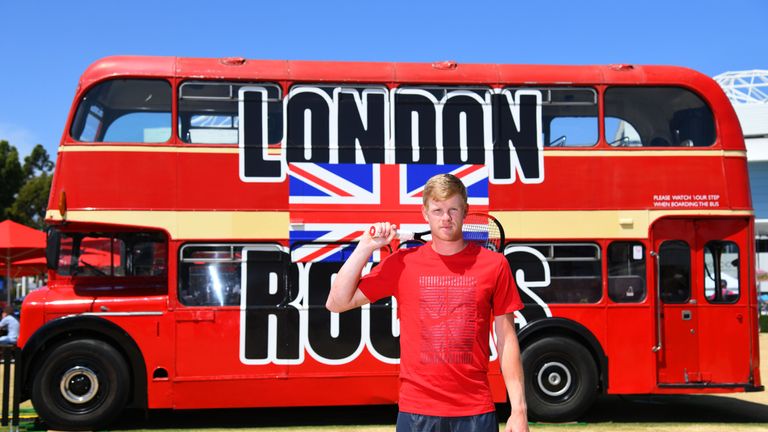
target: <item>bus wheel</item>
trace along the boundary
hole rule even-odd
[[[96,340],[76,340],[56,346],[45,358],[35,373],[31,397],[35,410],[49,427],[56,429],[91,429],[105,425],[119,414],[126,405],[129,387],[129,370],[123,357],[109,344]]]
[[[525,377],[526,398],[529,416],[541,421],[558,422],[575,420],[591,406],[597,396],[598,382],[597,369],[591,354],[584,346],[570,338],[562,337],[548,337],[534,342],[523,350],[522,359]]]

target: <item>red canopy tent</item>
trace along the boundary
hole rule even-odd
[[[13,262],[10,274],[12,278],[16,278],[24,276],[33,276],[42,274],[47,271],[47,266],[45,257],[27,259],[19,260]],[[6,267],[6,263],[2,262],[0,265],[0,276],[5,278],[7,274]]]
[[[0,222],[0,260],[5,263],[6,286],[7,298],[9,304],[11,300],[11,276],[13,272],[12,264],[18,261],[45,256],[46,236],[43,232],[17,223],[10,220]]]

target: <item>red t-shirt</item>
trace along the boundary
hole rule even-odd
[[[456,254],[448,256],[440,255],[428,243],[420,247],[401,250],[385,259],[359,282],[359,288],[371,302],[387,296],[396,296],[401,330],[400,338],[401,356],[399,409],[404,412],[436,416],[466,416],[486,413],[495,410],[487,376],[490,351],[489,336],[493,317],[511,313],[523,307],[505,257],[472,243]]]

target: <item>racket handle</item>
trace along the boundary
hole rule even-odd
[[[415,237],[415,233],[410,231],[397,231],[397,236],[400,241],[409,241],[414,239]]]
[[[402,241],[407,241],[412,240],[416,237],[414,232],[406,231],[396,230],[396,238]],[[381,236],[376,227],[372,225],[368,230],[369,234],[372,238],[377,238]]]

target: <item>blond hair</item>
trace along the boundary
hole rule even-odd
[[[458,194],[462,200],[465,210],[468,206],[467,199],[467,192],[466,188],[459,178],[451,174],[439,174],[430,178],[425,185],[423,192],[423,207],[427,208],[430,199],[437,201],[444,201]]]

